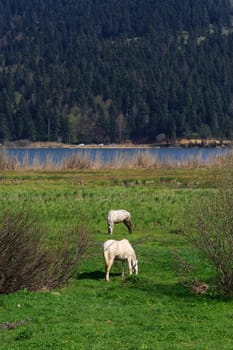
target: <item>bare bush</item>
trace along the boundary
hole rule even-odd
[[[186,223],[184,231],[187,239],[189,240],[193,247],[197,248],[212,266],[215,272],[215,287],[218,294],[227,297],[233,297],[233,189],[232,176],[229,176],[228,180],[220,185],[219,188],[208,193],[208,195],[198,200],[194,200],[186,212]]]
[[[80,227],[66,232],[63,240],[58,247],[51,249],[45,247],[43,242],[44,232],[38,223],[32,222],[28,215],[23,212],[17,213],[8,213],[3,216],[0,228],[0,293],[9,293],[23,289],[33,290],[50,289],[57,287],[69,279],[80,261],[84,258],[88,245],[88,234]]]

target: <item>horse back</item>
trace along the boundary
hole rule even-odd
[[[125,220],[130,220],[131,218],[131,214],[127,211],[123,209],[118,209],[120,210],[109,210],[107,218],[108,222],[116,222],[114,223],[123,222]]]

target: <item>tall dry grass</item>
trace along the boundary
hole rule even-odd
[[[94,159],[91,157],[91,153],[79,154],[73,154],[59,161],[55,162],[53,158],[49,155],[42,161],[37,155],[31,162],[27,154],[21,161],[11,157],[4,151],[0,153],[0,171],[32,170],[52,170],[60,171],[76,169],[122,169],[145,168],[195,168],[208,167],[225,168],[233,166],[233,151],[230,151],[225,154],[218,154],[210,158],[206,161],[203,161],[201,151],[198,157],[190,156],[188,159],[174,160],[168,157],[160,158],[151,154],[149,151],[143,152],[138,151],[134,156],[123,153],[119,153],[112,158],[106,161],[97,155]]]
[[[224,167],[231,167],[233,164],[233,150],[224,155],[223,154],[219,154],[209,158],[207,161],[203,161],[202,155],[201,151],[198,156],[190,156],[188,159],[174,160],[168,157],[163,157],[161,160],[158,156],[152,155],[149,151],[143,152],[139,151],[133,155],[123,153],[119,153],[115,156],[109,160],[105,161],[98,156],[94,159],[91,158],[91,154],[89,153],[83,155],[77,154],[71,156],[63,160],[59,166],[60,170],[79,169],[123,169],[146,168],[190,168],[213,167],[221,168]]]
[[[1,152],[0,155],[0,170],[6,170],[11,171],[16,170],[18,165],[17,163],[17,159],[15,158],[10,158],[7,154],[6,152]]]
[[[214,156],[216,157],[211,157],[208,162],[208,166],[215,166],[221,168],[232,168],[233,166],[233,150],[231,150],[225,154],[221,154]]]

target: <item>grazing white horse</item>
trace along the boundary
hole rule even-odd
[[[121,260],[122,262],[122,278],[124,278],[124,266],[126,259],[128,262],[129,272],[131,276],[133,274],[131,273],[138,274],[138,261],[134,250],[130,243],[127,239],[124,239],[119,241],[115,240],[107,240],[103,245],[103,254],[105,262],[106,281],[109,281],[109,273],[115,259],[117,260]]]
[[[113,231],[114,224],[123,222],[127,227],[130,234],[132,231],[131,214],[127,211],[122,209],[120,210],[110,210],[108,213],[107,219],[108,229],[108,233],[112,235]]]

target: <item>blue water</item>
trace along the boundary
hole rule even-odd
[[[62,149],[64,148],[56,149],[20,149],[9,149],[6,151],[10,158],[16,159],[20,164],[27,159],[27,164],[32,164],[35,160],[42,165],[47,159],[55,165],[59,165],[64,159],[76,154],[80,154],[84,156],[89,156],[93,161],[97,159],[105,163],[107,163],[118,157],[129,159],[138,153],[143,154],[149,154],[157,159],[161,161],[184,162],[190,159],[195,160],[200,160],[204,163],[213,157],[228,153],[230,149],[202,148],[189,148],[185,149],[181,148],[105,148],[83,149]]]

